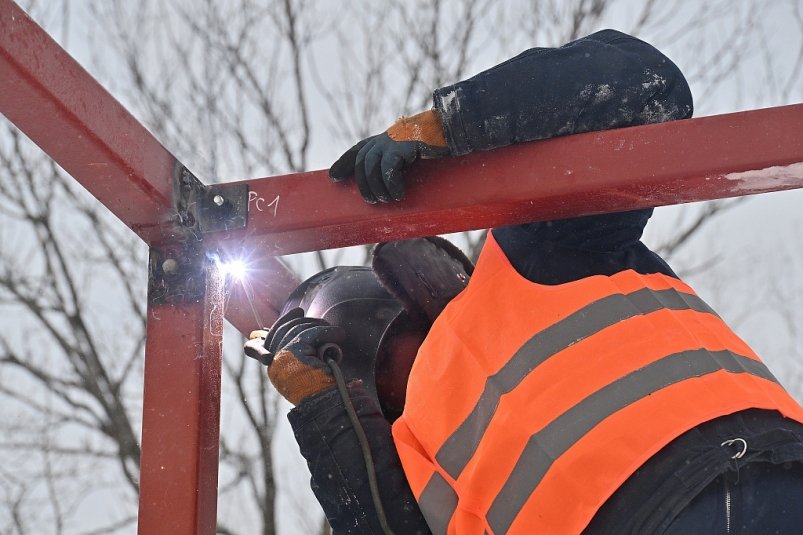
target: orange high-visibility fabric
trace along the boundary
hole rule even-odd
[[[704,421],[749,408],[774,409],[803,423],[803,409],[770,377],[723,370],[710,370],[649,391],[641,397],[613,410],[560,450],[530,490],[527,469],[519,459],[540,458],[540,437],[548,445],[561,442],[560,415],[583,409],[606,389],[612,393],[600,399],[617,399],[617,381],[630,381],[634,372],[657,369],[679,358],[692,364],[713,359],[764,369],[755,353],[681,281],[661,274],[642,275],[629,270],[610,276],[595,276],[551,287],[530,282],[516,272],[490,234],[468,287],[446,307],[421,347],[410,376],[404,413],[393,426],[394,438],[409,482],[430,525],[449,533],[580,533],[605,501],[642,463],[679,435]],[[537,359],[539,351],[563,336],[564,343]],[[521,376],[511,382],[509,370],[512,361],[520,367],[534,359],[520,370]],[[667,309],[656,302],[663,298],[676,304]],[[529,489],[524,497],[511,491],[518,486]],[[607,320],[608,308],[623,318]],[[481,422],[465,431],[466,422]],[[671,369],[684,371],[685,363]]]

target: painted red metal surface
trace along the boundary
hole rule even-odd
[[[454,159],[422,162],[408,173],[408,199],[389,205],[367,205],[362,201],[353,183],[333,184],[325,170],[245,181],[249,187],[249,212],[247,228],[207,237],[216,246],[248,255],[256,266],[269,265],[271,256],[536,221],[714,199],[803,187],[803,104],[544,140]],[[259,286],[254,303],[262,323],[270,325],[294,280],[281,274],[267,277],[251,276],[251,280]],[[243,334],[255,328],[257,321],[240,288],[228,302],[239,313],[226,315]]]
[[[170,218],[173,176],[178,164],[173,156],[118,102],[18,6],[12,0],[0,0],[0,111],[101,202],[148,243],[155,242],[159,236],[159,225]]]
[[[408,199],[394,205],[365,205],[353,184],[331,184],[324,171],[250,180],[250,207],[247,229],[227,233],[220,242],[235,247],[245,243],[264,254],[284,254],[526,222],[713,199],[803,187],[803,104],[551,139],[451,159],[423,162],[408,175]]]
[[[145,128],[12,0],[0,0],[0,111],[12,122],[147,243],[152,245],[175,241],[173,182],[182,165]],[[257,282],[255,305],[259,307],[267,323],[276,318],[274,303],[281,303],[295,286],[296,278],[280,263],[268,255],[252,265],[254,272],[268,275]],[[240,295],[242,290],[236,287],[228,308],[231,323],[246,333],[254,324],[252,308]]]
[[[216,269],[212,268],[207,274],[205,295],[197,302],[185,302],[179,305],[149,303],[148,309],[142,432],[142,448],[140,486],[139,531],[143,535],[166,533],[180,535],[215,534],[216,528],[221,372],[221,352],[224,287]]]

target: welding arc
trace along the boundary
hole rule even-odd
[[[257,326],[257,328],[261,329],[265,328],[258,313],[254,304],[250,289],[249,290],[250,283],[246,280],[242,280],[241,283],[247,300],[255,319]]]

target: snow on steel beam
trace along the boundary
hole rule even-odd
[[[171,217],[173,179],[181,164],[118,102],[12,0],[0,0],[0,110],[3,114],[119,218],[147,242],[154,242],[159,236],[159,226]]]
[[[803,187],[803,104],[787,106],[556,138],[450,159],[421,162],[407,174],[407,198],[402,203],[365,205],[352,182],[333,185],[324,171],[249,180],[249,214],[246,228],[217,236],[224,247],[243,247],[260,254],[278,255],[536,221],[722,198]]]

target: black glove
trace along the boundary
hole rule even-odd
[[[420,158],[436,158],[448,156],[450,152],[445,139],[440,118],[435,111],[430,110],[407,118],[403,117],[383,133],[365,139],[359,142],[342,155],[331,167],[329,171],[330,177],[337,182],[342,181],[354,176],[363,199],[369,203],[399,201],[405,197],[405,185],[401,169]]]
[[[343,342],[345,334],[342,328],[330,325],[322,319],[304,317],[302,309],[296,308],[279,318],[265,335],[263,344],[264,352],[255,357],[249,351],[249,344],[258,338],[254,338],[246,344],[246,354],[268,365],[268,376],[279,393],[294,405],[298,405],[305,399],[334,385],[335,381],[327,365],[318,356],[319,349],[325,344],[338,344]]]

